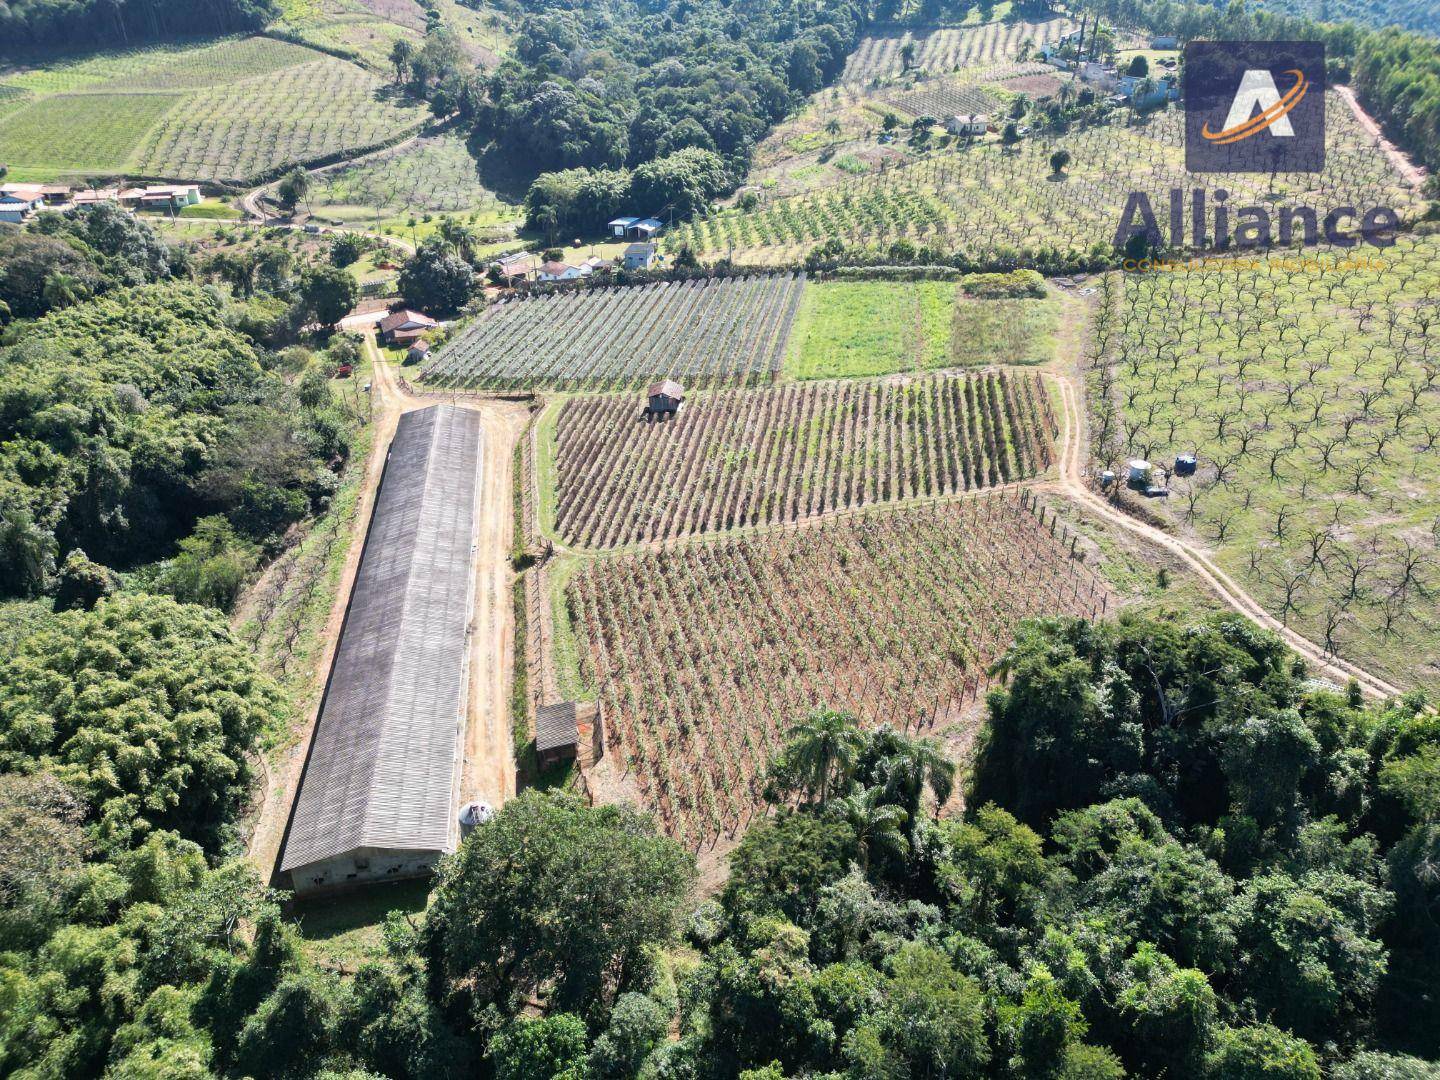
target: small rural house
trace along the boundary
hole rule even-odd
[[[170,185],[166,186],[148,186],[141,191],[137,203],[142,209],[153,210],[177,210],[198,204],[202,201],[198,185]]]
[[[0,186],[0,194],[27,197],[40,202],[47,206],[62,206],[70,201],[70,188],[63,185],[12,183]]]
[[[1119,84],[1119,77],[1113,67],[1098,62],[1088,61],[1080,64],[1078,73],[1081,80],[1102,90],[1107,91],[1115,90]]]
[[[1129,75],[1118,76],[1117,91],[1140,110],[1158,107],[1168,101],[1178,100],[1180,94],[1177,79],[1172,75],[1167,75],[1154,81],[1154,89],[1140,97],[1136,96],[1145,80],[1140,77]]]
[[[439,325],[436,321],[420,313],[406,309],[391,314],[379,323],[379,335],[382,343],[393,347],[413,345],[427,331]]]
[[[1171,50],[1178,49],[1179,45],[1178,38],[1174,36],[1162,35],[1152,39],[1150,43],[1150,48],[1156,50]]]
[[[402,415],[390,445],[350,599],[283,844],[279,870],[298,894],[323,892],[367,882],[422,876],[458,844],[460,791],[468,687],[469,633],[474,603],[473,549],[477,519],[477,491],[483,430],[478,412],[439,404]]]
[[[666,416],[678,413],[684,400],[684,390],[680,384],[670,379],[665,379],[651,386],[648,391],[648,401],[646,416]]]
[[[38,196],[25,195],[6,192],[0,195],[0,222],[12,224],[22,224],[32,216],[43,204],[43,199]]]
[[[626,270],[648,270],[654,265],[658,257],[655,243],[637,242],[629,245],[623,253],[623,265]]]
[[[945,122],[946,130],[950,135],[972,137],[983,136],[988,129],[991,121],[989,116],[985,114],[957,114],[947,118]]]
[[[494,265],[498,270],[499,276],[507,282],[515,280],[528,278],[535,269],[535,258],[527,253],[518,253],[499,258]]]
[[[663,221],[653,218],[620,217],[609,222],[606,227],[613,238],[643,241],[651,239],[663,229]]]
[[[422,339],[414,342],[407,351],[406,358],[407,362],[412,363],[418,363],[423,361],[428,358],[431,348],[430,343]]]

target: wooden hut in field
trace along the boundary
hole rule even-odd
[[[679,383],[668,378],[651,386],[647,393],[648,404],[646,414],[653,417],[664,417],[678,413],[684,400],[684,389]]]
[[[535,740],[538,767],[546,769],[563,762],[576,761],[583,767],[591,766],[603,753],[598,707],[592,703],[569,701],[542,706],[536,713]]]

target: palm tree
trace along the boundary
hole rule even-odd
[[[857,720],[852,714],[818,708],[791,729],[790,737],[781,756],[781,772],[792,778],[793,786],[803,791],[807,798],[825,804],[828,800],[833,787],[839,784],[848,784],[865,741]]]
[[[853,793],[840,801],[839,808],[845,819],[855,831],[859,848],[861,870],[867,870],[873,853],[882,851],[897,857],[904,857],[909,847],[902,830],[909,816],[902,807],[885,801],[885,794],[881,788],[872,788]]]
[[[543,232],[547,243],[553,244],[558,224],[558,214],[554,207],[546,205],[536,210],[532,217],[536,226]]]
[[[956,767],[933,739],[900,739],[895,750],[882,761],[876,771],[883,777],[882,789],[887,799],[907,809],[911,815],[917,813],[926,787],[932,792],[936,801],[936,812],[948,800],[954,789]]]
[[[825,124],[825,130],[829,135],[833,137],[837,136],[841,133],[842,127],[838,119],[832,118]]]
[[[88,291],[80,280],[72,275],[59,271],[54,271],[47,276],[43,285],[42,297],[47,308],[55,310],[71,306],[86,298]]]

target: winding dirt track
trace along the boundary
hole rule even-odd
[[[1403,690],[1347,661],[1330,654],[1268,613],[1265,608],[1201,551],[1158,528],[1134,519],[1096,494],[1086,482],[1082,449],[1085,415],[1081,393],[1072,375],[1049,370],[1046,375],[1057,383],[1063,400],[1064,426],[1060,451],[1060,478],[1053,486],[1094,516],[1162,548],[1187,563],[1229,607],[1279,635],[1286,644],[1320,672],[1343,683],[1353,678],[1367,695],[1381,698],[1400,695]]]

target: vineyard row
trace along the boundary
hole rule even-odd
[[[623,397],[592,397],[568,401],[559,417],[557,435],[557,530],[569,544],[602,548],[670,539],[719,530],[782,523],[871,504],[949,495],[1032,477],[1050,465],[1056,426],[1044,385],[1037,375],[990,371],[967,374],[939,374],[916,379],[808,384],[707,394],[688,401],[677,417],[662,422],[642,419],[635,403]]]
[[[491,308],[470,330],[441,351],[422,373],[423,382],[438,388],[505,390],[534,388],[628,390],[659,378],[674,378],[688,388],[724,385],[756,385],[770,382],[779,368],[805,282],[803,273],[728,279],[707,279],[629,287],[598,288],[506,302]]]
[[[762,805],[763,771],[792,724],[817,705],[848,709],[869,725],[885,723],[913,732],[945,726],[986,691],[988,667],[1004,652],[1022,619],[1069,614],[1097,618],[1109,605],[1101,580],[1074,558],[1056,519],[1020,490],[718,542],[598,560],[572,578],[565,594],[587,684],[596,689],[610,752],[619,754],[643,798],[670,834],[697,848],[739,831]]]

